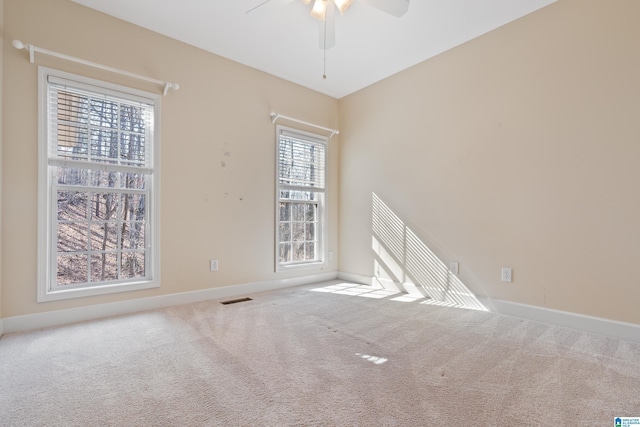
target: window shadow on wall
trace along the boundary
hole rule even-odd
[[[426,304],[488,311],[470,290],[447,267],[411,228],[407,226],[377,194],[372,193],[372,248],[375,254],[374,267],[374,287],[391,291],[399,291],[414,299]]]

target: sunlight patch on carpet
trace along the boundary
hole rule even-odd
[[[403,302],[410,302],[421,301],[426,299],[428,299],[423,296],[413,295],[409,294],[405,294],[391,299],[392,301]]]
[[[345,283],[341,283],[339,284],[331,285],[324,287],[312,289],[312,291],[317,292],[331,293],[343,295],[364,297],[368,298],[381,299],[400,294],[402,294],[398,291],[394,291],[377,288],[369,286]]]
[[[388,361],[388,359],[381,357],[365,354],[355,353],[355,355],[367,360],[375,364],[379,365],[383,364]]]
[[[391,301],[409,303],[415,303],[436,306],[454,308],[460,308],[481,311],[489,311],[480,303],[473,303],[474,297],[467,294],[461,295],[451,291],[448,299],[444,301],[437,300],[414,292],[410,293],[406,293],[399,290],[389,289],[385,289],[373,286],[348,283],[339,283],[322,287],[310,289],[314,292],[329,293],[348,296],[352,296],[379,299],[387,298]]]

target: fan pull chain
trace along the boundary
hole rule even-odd
[[[326,61],[327,41],[327,28],[326,13],[325,11],[324,29],[324,33],[323,38],[324,36],[323,51],[323,79],[327,79],[326,72]]]
[[[323,72],[323,79],[325,79],[327,78],[326,73],[326,48],[324,51],[324,55]]]

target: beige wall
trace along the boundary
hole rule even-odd
[[[636,268],[640,255],[640,199],[638,195],[640,148],[640,1],[563,0],[352,95],[340,100],[341,142],[340,271],[374,276],[374,264],[381,261],[372,248],[372,200],[373,194],[447,264],[451,260],[460,261],[460,278],[477,295],[640,324],[640,290]],[[513,267],[513,284],[500,282],[500,267]]]
[[[6,0],[5,4],[4,79],[5,94],[3,177],[2,302],[2,316],[6,317],[128,299],[332,271],[336,271],[337,261],[332,261],[324,270],[274,273],[274,189],[275,129],[268,116],[271,110],[325,126],[338,127],[338,102],[331,98],[93,11],[66,0]],[[178,82],[182,87],[162,99],[161,190],[161,225],[162,287],[158,289],[56,302],[36,304],[37,196],[37,67],[29,63],[27,52],[14,49],[9,43],[14,39],[80,58],[160,79]],[[332,138],[330,147],[328,249],[337,251],[338,138]],[[36,63],[157,92],[157,87],[38,55]],[[219,258],[220,272],[208,272],[210,258]]]
[[[638,50],[640,5],[637,1],[563,0],[339,101],[117,20],[64,0],[5,0],[4,5],[2,171],[2,256],[0,266],[0,316],[4,317],[286,277],[273,272],[274,129],[266,115],[272,110],[341,130],[340,141],[332,138],[330,150],[329,250],[339,252],[339,269],[349,273],[395,277],[397,266],[382,265],[392,257],[405,271],[402,280],[428,280],[429,272],[415,271],[417,261],[423,270],[434,267],[426,246],[444,262],[460,261],[460,279],[477,295],[640,324],[635,261],[640,258],[640,202],[636,196],[640,174],[640,120],[640,55]],[[27,53],[10,47],[13,39],[141,74],[180,83],[182,88],[162,99],[162,287],[158,289],[59,302],[36,304],[37,66],[28,63]],[[40,64],[153,91],[154,86],[39,56]],[[372,204],[383,202],[387,215],[378,226],[376,254],[372,246]],[[400,222],[405,239],[402,253],[393,250],[394,239],[379,236],[381,227],[397,228]],[[499,281],[501,266],[514,267],[514,281],[510,285]],[[209,258],[220,258],[220,272],[208,271]],[[420,242],[407,245],[406,235],[413,232]],[[380,242],[387,245],[387,257],[380,255]],[[338,249],[338,203],[340,207],[340,245]],[[325,271],[336,270],[335,261]]]

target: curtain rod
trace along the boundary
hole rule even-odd
[[[29,51],[30,62],[34,64],[36,52],[73,62],[99,69],[131,77],[136,79],[158,84],[164,86],[163,95],[166,95],[169,89],[178,90],[179,88],[179,84],[164,81],[133,73],[81,59],[45,49],[29,44],[25,45],[19,40],[13,40],[12,44],[15,48],[20,50],[24,49]]]
[[[280,118],[291,121],[301,124],[309,126],[329,132],[330,132],[329,138],[331,138],[335,135],[340,134],[339,130],[332,129],[307,122],[286,116],[282,115],[278,113],[272,112],[270,115],[272,123],[274,123]]]

